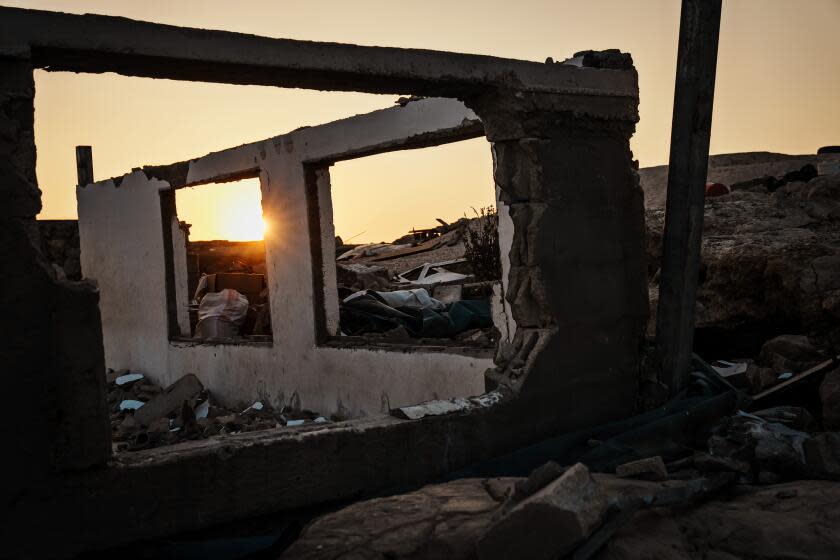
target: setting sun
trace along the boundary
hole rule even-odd
[[[176,205],[179,219],[191,224],[190,240],[219,240],[242,241],[261,240],[268,229],[268,224],[262,216],[261,197],[259,179],[255,178],[231,183],[208,184],[179,190],[176,195]]]

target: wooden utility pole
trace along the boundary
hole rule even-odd
[[[668,385],[673,396],[687,385],[693,344],[695,315],[708,161],[722,0],[683,0],[681,14],[671,139],[659,301],[657,317],[656,342],[661,381]]]
[[[91,146],[76,146],[77,178],[77,185],[82,187],[94,182],[93,175],[92,150]]]

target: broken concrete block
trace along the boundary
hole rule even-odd
[[[179,410],[185,400],[193,399],[205,388],[194,374],[186,374],[135,412],[135,419],[142,424],[147,426],[156,419],[167,416],[174,411]]]
[[[600,523],[607,510],[607,497],[591,476],[587,468],[579,463],[570,468],[561,476],[513,508],[490,526],[477,543],[477,555],[480,560],[522,558],[537,560],[561,558],[592,533]]]
[[[616,476],[623,478],[636,478],[645,480],[658,481],[667,479],[668,475],[667,469],[661,456],[655,456],[619,465],[616,469]]]
[[[516,483],[514,496],[520,499],[523,499],[534,494],[562,475],[566,469],[553,461],[549,461],[536,469],[531,473],[527,479],[520,481]]]

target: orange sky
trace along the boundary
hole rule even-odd
[[[372,0],[326,1],[102,0],[0,0],[3,5],[82,13],[102,13],[179,25],[231,30],[277,37],[459,51],[541,61],[550,56],[560,60],[581,49],[619,48],[632,53],[640,75],[641,120],[631,146],[643,167],[667,161],[679,14],[679,0],[425,1],[404,3]],[[395,97],[129,78],[112,75],[82,75],[36,72],[36,135],[39,183],[43,193],[43,219],[76,217],[74,145],[92,145],[96,179],[122,174],[138,165],[170,163],[292,130],[392,105]],[[711,153],[765,150],[807,154],[826,144],[840,144],[840,0],[724,0]],[[332,169],[337,234],[359,241],[392,240],[410,227],[434,226],[434,218],[454,219],[493,199],[489,146],[481,139],[434,149],[388,154],[339,164]],[[255,186],[250,196],[236,195],[234,186],[220,185],[212,197],[192,191],[179,197],[179,216],[193,223],[193,239],[251,237],[259,206]]]

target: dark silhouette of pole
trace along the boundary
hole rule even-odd
[[[77,185],[83,187],[93,182],[94,182],[93,175],[92,148],[89,146],[76,146],[77,180]]]
[[[669,385],[672,396],[687,386],[694,336],[694,326],[708,161],[722,0],[682,0],[667,190],[667,197],[656,336],[661,381]]]

